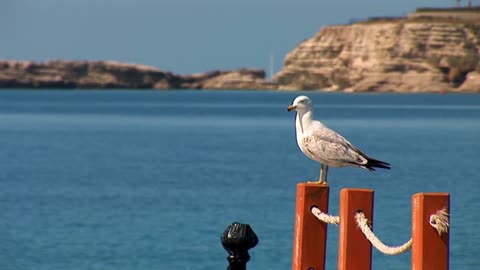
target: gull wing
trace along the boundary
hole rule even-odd
[[[324,160],[345,165],[349,165],[364,166],[368,161],[367,156],[342,136],[324,125],[320,123],[312,123],[317,125],[313,126],[310,133],[305,135],[302,142],[304,147],[314,159]]]

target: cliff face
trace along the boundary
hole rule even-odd
[[[265,72],[257,69],[243,69],[227,71],[215,71],[190,75],[178,75],[149,66],[108,61],[50,61],[42,63],[27,61],[0,61],[0,88],[129,88],[133,89],[142,88],[169,89],[200,89],[204,88],[213,89],[272,89],[276,87],[274,83],[264,81]]]
[[[406,19],[367,22],[350,25],[324,27],[316,36],[303,42],[286,56],[284,68],[273,79],[279,83],[281,89],[316,89],[358,91],[432,92],[437,91],[473,91],[480,92],[480,75],[477,71],[480,57],[480,24],[445,21],[414,21]]]

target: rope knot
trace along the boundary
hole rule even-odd
[[[436,229],[437,233],[440,235],[443,233],[448,233],[449,227],[449,215],[446,208],[444,207],[436,212],[436,214],[432,214],[430,217],[430,221],[429,222],[432,227]]]

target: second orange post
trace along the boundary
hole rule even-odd
[[[347,188],[341,190],[340,197],[340,212],[339,241],[338,268],[340,270],[370,270],[371,268],[372,247],[368,240],[358,227],[354,218],[357,211],[362,211],[370,222],[373,222],[373,204],[374,194],[373,190],[367,189],[359,189]]]
[[[292,270],[325,270],[325,264],[326,241],[327,229],[327,225],[316,218],[311,212],[311,208],[314,206],[318,207],[322,212],[328,213],[329,186],[312,183],[297,183],[296,206],[294,236],[293,251]]]

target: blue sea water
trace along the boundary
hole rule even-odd
[[[294,131],[294,114],[285,112],[297,92],[199,91],[83,91],[7,90],[0,93],[0,270],[68,270],[225,269],[228,262],[218,237],[232,221],[250,224],[261,241],[252,251],[248,269],[291,269],[291,263],[296,183],[318,178],[319,165],[303,156],[296,146]],[[452,269],[478,269],[480,205],[480,95],[388,94],[348,94],[308,92],[316,106],[316,116],[371,156],[392,163],[392,171],[380,170],[372,173],[354,168],[330,169],[330,213],[338,213],[339,191],[346,187],[371,188],[375,190],[375,232],[386,244],[399,245],[409,240],[411,232],[411,195],[420,192],[451,192],[451,210],[450,263]],[[374,269],[409,269],[411,252],[398,256],[385,256],[374,250]],[[328,238],[327,269],[336,269],[338,228],[330,225]]]

